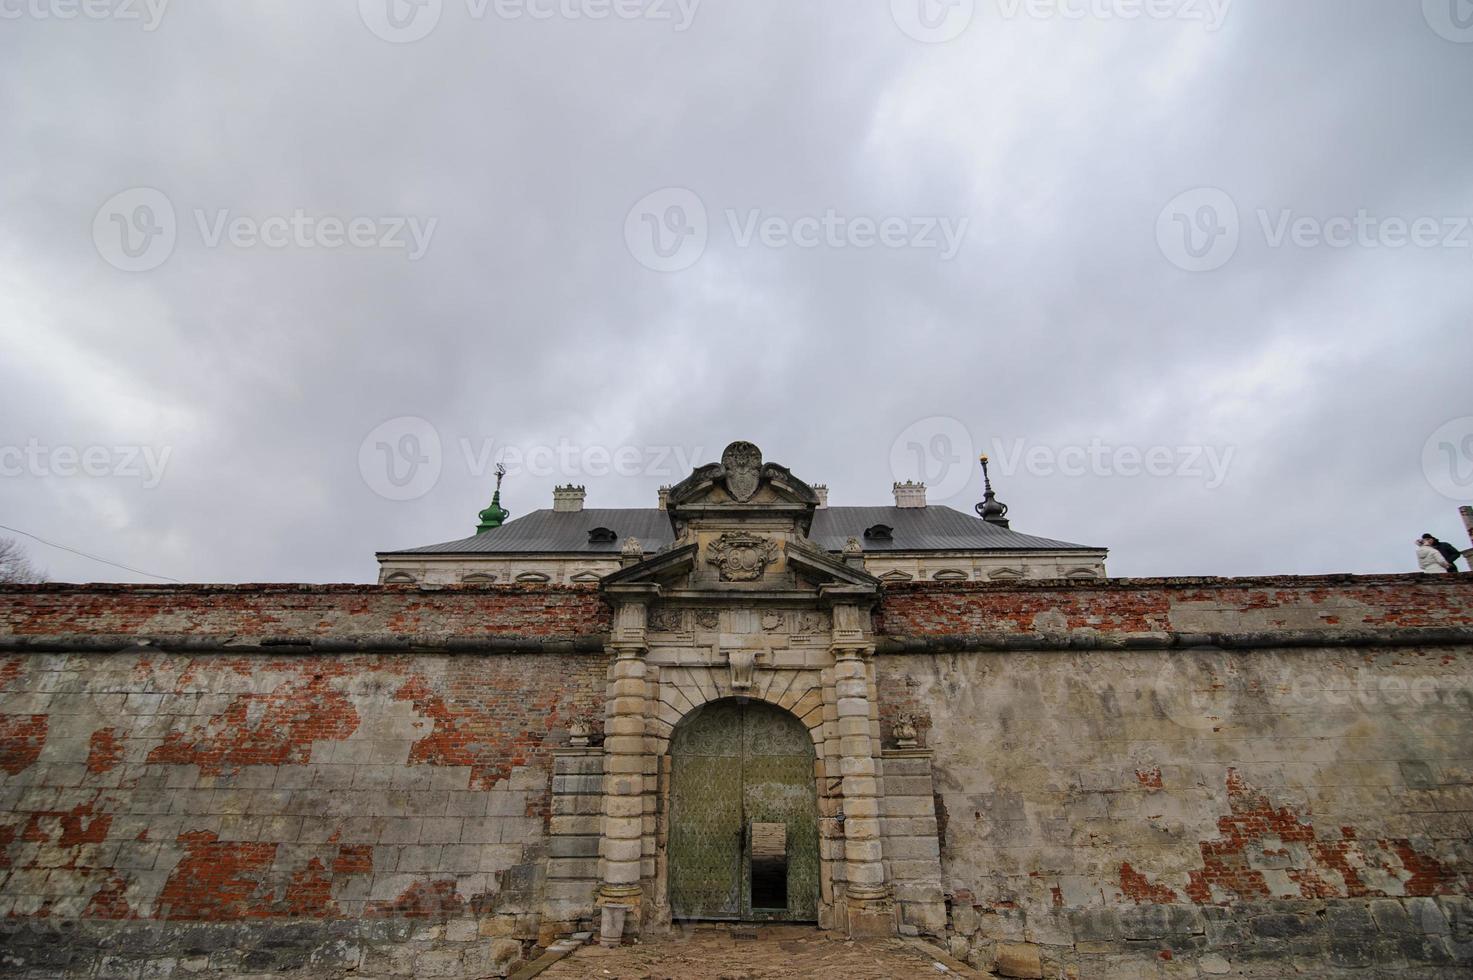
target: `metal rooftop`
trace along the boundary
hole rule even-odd
[[[827,552],[840,553],[850,537],[858,538],[866,552],[1042,551],[1103,552],[1107,549],[1034,536],[1003,528],[945,506],[930,505],[923,507],[826,507],[815,511],[810,540]],[[387,555],[543,554],[619,554],[624,539],[637,538],[646,554],[653,553],[672,543],[674,537],[667,511],[656,508],[591,509],[567,512],[542,509],[488,531],[454,541],[383,553]],[[888,540],[865,537],[866,530],[882,525],[893,530]],[[614,540],[591,542],[589,532],[604,527],[615,533]]]

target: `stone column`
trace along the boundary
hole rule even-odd
[[[851,936],[894,935],[896,928],[892,890],[885,878],[872,713],[870,662],[874,645],[865,638],[862,626],[864,610],[857,606],[836,605],[834,609],[834,670],[842,784],[847,918]]]
[[[646,615],[655,587],[634,587],[615,598],[614,627],[608,649],[613,659],[609,670],[604,749],[604,803],[600,852],[603,872],[597,903],[601,909],[600,942],[607,946],[620,943],[630,919],[637,929],[642,901],[641,872],[646,744]]]

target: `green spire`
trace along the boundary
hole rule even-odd
[[[500,527],[510,516],[510,512],[500,506],[500,493],[501,483],[506,471],[504,465],[498,464],[496,468],[496,488],[490,506],[479,512],[480,521],[477,526],[477,534],[482,533]]]

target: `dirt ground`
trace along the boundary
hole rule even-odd
[[[706,926],[677,932],[669,938],[611,949],[586,945],[540,975],[548,980],[781,980],[803,978],[814,980],[890,980],[918,978],[976,977],[980,974],[956,972],[902,939],[856,941],[823,933],[808,927],[769,926],[758,929],[756,939],[735,939],[728,927]]]

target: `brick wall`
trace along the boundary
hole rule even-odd
[[[1315,973],[1396,965],[1450,976],[1473,965],[1473,652],[1466,647],[1377,648],[1250,651],[970,652],[881,656],[878,665],[882,703],[893,694],[918,715],[934,755],[944,890],[950,901],[954,951],[981,965],[1038,961],[1049,977],[1072,968],[1082,976],[1166,976],[1183,960],[1209,973],[1282,977],[1292,962],[1320,964]]]
[[[238,972],[500,973],[585,906],[599,750],[569,750],[568,722],[603,715],[608,610],[589,587],[511,586],[426,588],[362,586],[0,586],[0,968],[42,976],[149,969]],[[1473,575],[1055,583],[932,583],[891,586],[877,615],[880,731],[889,748],[896,716],[913,714],[923,746],[934,752],[935,820],[954,952],[1011,969],[1144,976],[1190,961],[1203,971],[1275,976],[1293,959],[1329,970],[1401,964],[1429,975],[1473,962],[1469,843],[1473,806],[1473,716],[1468,695],[1473,639]],[[930,871],[908,884],[917,909],[930,898]],[[889,860],[921,860],[899,843]]]
[[[608,632],[609,612],[593,586],[506,585],[437,587],[337,585],[243,585],[209,586],[49,585],[36,587],[0,586],[0,635],[35,636],[53,635],[234,637],[247,638],[279,637],[356,639],[366,637],[559,637],[569,639]]]
[[[1175,632],[1195,634],[1237,634],[1273,630],[1306,630],[1335,633],[1360,629],[1473,627],[1473,576],[1440,575],[1342,576],[1223,579],[1127,579],[1074,583],[916,583],[889,585],[876,621],[880,633],[898,638],[998,634],[1125,636]]]
[[[0,900],[8,968],[39,973],[125,972],[156,959],[230,973],[361,967],[376,973],[502,973],[537,936],[544,884],[554,749],[567,743],[567,726],[575,716],[602,717],[605,663],[595,654],[272,655],[219,653],[196,656],[127,653],[23,654],[0,658]],[[56,603],[54,593],[40,600],[112,631],[120,618],[138,616],[135,595],[115,618],[103,600]],[[214,624],[239,615],[239,594],[225,593],[224,609],[191,613]],[[54,929],[76,918],[91,924],[61,942]],[[313,603],[345,595],[307,591]],[[349,615],[370,615],[365,606],[353,598]]]

